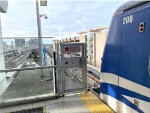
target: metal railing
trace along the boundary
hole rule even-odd
[[[57,65],[52,65],[54,66],[39,66],[35,67],[23,68],[14,68],[10,69],[0,70],[0,73],[5,72],[9,72],[18,71],[31,70],[39,69],[50,68],[57,68]]]
[[[13,98],[6,100],[0,100],[0,108],[6,107],[8,106],[12,106],[20,104],[25,104],[30,103],[37,102],[49,99],[54,99],[58,98],[59,95],[57,90],[58,88],[56,87],[58,87],[57,83],[58,79],[57,81],[58,77],[57,75],[58,73],[58,67],[57,65],[54,65],[50,66],[39,66],[35,67],[21,68],[23,67],[19,68],[14,68],[10,69],[0,70],[0,73],[5,73],[17,71],[21,72],[22,71],[34,70],[43,69],[54,69],[55,72],[53,73],[54,75],[53,74],[54,78],[53,79],[54,93],[50,94],[52,93],[47,93],[47,95],[44,91],[43,94],[39,95],[38,94],[36,95],[24,97],[18,98]],[[18,89],[14,89],[14,91],[18,92]],[[27,90],[31,89],[29,88],[30,89],[25,89]],[[24,82],[23,80],[22,82]]]

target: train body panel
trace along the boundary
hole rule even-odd
[[[149,71],[150,59],[150,8],[150,2],[128,2],[120,7],[116,12],[113,17],[111,25],[107,39],[102,62],[100,85],[101,90],[100,97],[113,109],[117,112],[122,113],[134,113],[138,112],[143,113],[150,113],[150,75]]]

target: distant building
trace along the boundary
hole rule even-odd
[[[84,41],[86,37],[87,41],[86,39],[87,46],[87,63],[94,66],[98,68],[102,65],[100,65],[101,63],[101,59],[103,55],[104,45],[105,47],[106,38],[108,30],[108,28],[106,27],[99,27],[101,28],[91,29],[90,30],[85,32],[80,32],[79,34],[81,35],[79,36],[80,42],[86,42]]]
[[[6,42],[7,41],[2,41],[3,47],[4,48],[6,48],[8,46]]]
[[[11,48],[14,48],[15,46],[15,42],[13,41],[11,41]]]
[[[29,41],[25,41],[25,45],[29,45]]]
[[[43,46],[45,46],[47,48],[53,48],[53,44],[43,44]]]
[[[18,47],[23,47],[25,44],[25,39],[15,39],[15,46]]]
[[[91,29],[87,31],[78,33],[80,35],[79,37],[69,38],[64,39],[60,41],[54,41],[54,46],[56,46],[56,43],[73,43],[71,42],[76,43],[86,43],[87,45],[87,63],[96,67],[99,68],[101,63],[101,59],[103,55],[103,52],[106,40],[106,36],[108,31],[108,28],[106,27],[100,27],[102,28]]]
[[[29,45],[32,46],[38,47],[39,45],[39,39],[30,39],[29,41]]]

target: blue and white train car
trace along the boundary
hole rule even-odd
[[[130,1],[123,5],[118,8],[113,17],[110,28],[106,43],[102,61],[100,85],[100,95],[101,99],[105,101],[113,110],[119,113],[150,113],[150,1]]]

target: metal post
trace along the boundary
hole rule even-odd
[[[61,74],[61,70],[60,67],[61,69],[60,65],[60,61],[59,50],[59,45],[57,41],[56,47],[57,59],[57,66],[58,64],[57,73],[57,79],[56,77],[57,81],[57,92],[60,97],[61,88],[60,90],[61,79],[60,81]]]
[[[41,21],[39,11],[39,5],[38,0],[36,0],[36,7],[37,21],[38,32],[39,44],[39,57],[41,67],[42,65],[42,45],[41,47],[42,43],[42,38],[41,25]],[[41,68],[41,76],[43,76],[43,71]]]
[[[62,65],[62,64],[61,65],[61,77],[62,89],[62,93],[61,91],[62,95],[63,96],[64,96],[65,90],[65,69]],[[60,44],[61,53],[61,64],[62,62],[64,57],[64,54],[62,53],[63,49],[62,44]]]
[[[85,57],[84,55],[85,59],[85,70],[84,68],[85,72],[85,90],[87,90],[87,35],[85,35],[85,42],[86,42],[84,46],[84,53]]]
[[[96,32],[94,33],[93,42],[93,47],[94,49],[93,48],[94,56],[94,65],[96,68]]]

